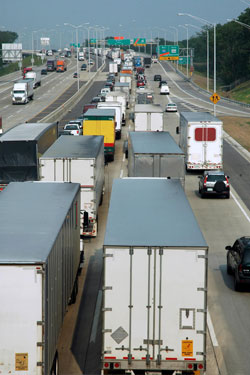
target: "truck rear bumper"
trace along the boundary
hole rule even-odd
[[[218,164],[211,164],[191,163],[187,162],[186,165],[187,169],[190,170],[219,170],[223,168],[223,167],[222,163]]]

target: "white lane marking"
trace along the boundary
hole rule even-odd
[[[191,98],[198,100],[205,103],[210,106],[211,105],[213,109],[213,104],[211,104],[207,101],[195,96],[190,94],[180,87],[170,76],[160,62],[160,65],[164,71],[165,73],[172,82],[179,90],[183,92]],[[228,115],[230,110],[232,111],[231,114],[232,116],[234,111],[235,112],[240,113],[244,118],[245,116],[249,117],[249,113],[241,111],[236,109],[228,108],[224,107],[226,112],[222,111],[224,110],[218,109],[222,107],[222,105],[218,106],[216,108],[217,113],[225,114]],[[192,106],[192,103],[188,103],[191,104]],[[198,104],[195,105],[199,106]]]
[[[1,108],[4,109],[8,108],[9,105],[5,105],[5,106]]]
[[[90,339],[90,343],[92,342],[94,343],[96,339],[97,330],[98,326],[99,317],[101,309],[102,299],[102,291],[100,290],[99,289],[98,293],[96,305],[92,327]]]
[[[13,114],[9,116],[6,118],[7,119],[14,116]]]
[[[249,223],[250,221],[250,219],[248,215],[244,209],[241,205],[240,203],[234,194],[232,192],[230,193],[236,203],[242,212],[244,216],[245,216],[248,221]]]
[[[123,160],[122,160],[124,163],[125,159],[125,154],[123,154]]]
[[[120,178],[124,177],[123,176],[123,170],[121,170],[120,174]]]
[[[214,329],[210,315],[209,310],[207,313],[207,322],[211,338],[214,348],[216,346],[219,346],[218,343],[215,333]]]

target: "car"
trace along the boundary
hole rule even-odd
[[[79,76],[79,75],[76,71],[73,75],[73,78],[78,78]]]
[[[64,126],[64,131],[70,131],[72,135],[77,136],[81,135],[82,134],[82,130],[78,124],[76,123],[69,123]]]
[[[47,75],[47,70],[46,69],[42,69],[41,71],[41,75]]]
[[[75,124],[79,125],[80,128],[82,128],[83,119],[78,118],[74,120],[70,120],[67,124]]]
[[[145,81],[143,80],[138,80],[137,83],[137,87],[144,87],[145,85]]]
[[[87,69],[87,65],[86,64],[82,64],[81,67],[81,71],[86,71]]]
[[[106,87],[110,88],[111,91],[113,91],[113,86],[114,86],[113,82],[109,81],[106,82],[104,87],[106,88]]]
[[[211,195],[224,196],[229,199],[230,197],[230,193],[229,176],[226,176],[224,172],[222,171],[204,171],[204,172],[203,176],[199,176],[198,178],[200,179],[199,184],[199,192],[202,198],[203,198],[207,195]]]
[[[162,78],[161,75],[157,74],[155,75],[154,76],[154,81],[161,81]]]
[[[110,87],[104,87],[103,89],[102,87],[100,94],[104,96],[109,93],[111,92],[111,91]]]
[[[160,89],[160,94],[163,95],[168,95],[170,94],[169,87],[167,84],[163,84]]]
[[[166,107],[165,111],[168,112],[177,112],[177,105],[174,103],[168,103],[166,106]]]
[[[167,81],[165,80],[163,80],[159,82],[159,86],[158,86],[160,89],[162,85],[165,84],[167,85]]]
[[[90,59],[89,61],[88,59],[88,65],[94,65],[94,61]]]
[[[92,98],[91,103],[97,103],[101,101],[101,97],[97,96]]]
[[[239,237],[234,243],[233,246],[226,246],[225,248],[227,251],[227,273],[230,275],[234,275],[234,287],[235,291],[240,291],[243,285],[250,285],[250,236]]]

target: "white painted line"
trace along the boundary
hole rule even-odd
[[[3,109],[9,108],[8,107],[9,105],[7,105],[2,108]]]
[[[123,154],[123,163],[125,160],[125,154]]]
[[[250,221],[250,219],[243,207],[242,207],[240,203],[233,193],[231,191],[230,193],[231,195],[238,206],[242,212],[244,216],[245,216],[248,221],[249,223]]]
[[[14,115],[13,114],[7,117],[8,118],[15,116]]]
[[[123,176],[123,170],[121,170],[120,174],[120,178],[124,177]]]
[[[102,294],[101,290],[99,290],[97,298],[96,306],[95,310],[93,323],[92,326],[91,334],[90,339],[90,344],[91,342],[95,343],[97,331],[99,318],[100,313],[101,309],[102,299]]]
[[[207,313],[207,322],[211,338],[213,346],[216,347],[214,346],[219,346],[218,343],[215,333],[214,329],[210,315],[209,310]]]

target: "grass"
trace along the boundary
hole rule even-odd
[[[3,76],[14,72],[20,70],[20,69],[18,66],[18,62],[14,62],[16,63],[12,63],[7,66],[0,69],[0,76]],[[22,60],[22,67],[26,67],[31,65],[31,56],[28,56]],[[38,66],[42,65],[42,61],[40,57],[38,56],[34,56],[34,65]]]

